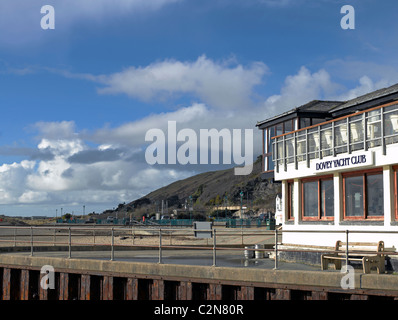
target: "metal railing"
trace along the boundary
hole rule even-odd
[[[115,261],[115,249],[129,250],[135,248],[158,250],[158,264],[164,263],[163,252],[166,249],[193,250],[206,250],[212,252],[212,266],[217,267],[217,251],[227,250],[241,253],[251,251],[273,254],[274,264],[274,269],[279,269],[279,256],[281,252],[291,252],[336,253],[336,251],[325,248],[313,248],[309,250],[304,247],[290,248],[282,247],[282,233],[337,233],[341,234],[346,243],[350,243],[349,234],[398,234],[398,231],[369,231],[337,230],[323,231],[317,230],[268,230],[230,230],[214,228],[200,231],[211,232],[211,238],[205,239],[198,239],[194,237],[195,229],[157,229],[117,227],[62,227],[56,226],[34,227],[0,226],[0,251],[5,252],[1,248],[8,248],[12,247],[17,251],[28,253],[32,256],[44,246],[48,252],[56,251],[55,247],[61,246],[67,253],[64,258],[71,258],[74,251],[83,250],[87,252],[91,251],[96,247],[109,252],[109,259]],[[262,237],[257,243],[263,243],[267,240],[274,239],[270,244],[270,248],[258,247],[246,239],[253,236]],[[116,237],[127,237],[132,241],[128,244],[115,243]],[[222,242],[222,238],[241,238],[240,242],[232,246],[228,239]],[[398,253],[390,249],[385,251],[385,255],[397,255]],[[349,246],[345,248],[346,262],[348,266]],[[185,240],[180,243],[175,242],[179,239]],[[181,256],[184,256],[184,251],[181,251]],[[331,243],[331,248],[335,243]],[[51,245],[55,249],[51,250]]]
[[[341,118],[298,130],[279,136],[273,138],[273,159],[275,166],[275,170],[279,173],[279,166],[283,164],[283,170],[286,170],[288,164],[294,163],[297,170],[299,162],[306,161],[307,167],[310,167],[310,160],[315,159],[321,159],[328,156],[336,156],[337,154],[346,153],[350,154],[353,151],[362,150],[366,151],[370,148],[378,147],[382,147],[383,156],[386,154],[386,145],[398,143],[398,104],[394,103],[360,112]]]

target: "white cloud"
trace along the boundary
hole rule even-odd
[[[332,81],[329,73],[323,69],[313,73],[308,69],[306,67],[302,66],[297,74],[287,76],[284,85],[281,89],[280,94],[271,96],[265,101],[264,106],[267,111],[268,116],[275,115],[294,108],[316,99],[326,99],[335,93],[340,86]]]
[[[246,107],[252,104],[250,100],[254,87],[262,82],[262,77],[267,73],[268,69],[264,63],[256,62],[247,67],[236,65],[231,66],[227,63],[217,63],[201,55],[195,62],[184,62],[172,60],[167,60],[151,64],[145,67],[131,67],[123,71],[106,76],[101,76],[96,79],[105,84],[105,88],[99,89],[99,93],[108,94],[123,94],[146,101],[157,99],[163,99],[180,95],[192,95],[207,104],[213,107],[227,109],[231,109]]]

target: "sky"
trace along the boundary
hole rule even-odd
[[[115,208],[118,204],[135,200],[160,187],[202,172],[240,165],[235,158],[213,164],[198,163],[148,163],[146,153],[154,141],[145,138],[149,130],[156,129],[164,133],[166,150],[169,145],[169,122],[175,122],[177,133],[197,132],[197,141],[189,140],[186,145],[191,156],[205,151],[199,140],[201,130],[240,130],[242,140],[241,151],[251,142],[254,160],[261,152],[261,133],[255,126],[257,122],[291,109],[315,99],[346,100],[398,82],[398,2],[394,0],[153,0],[2,0],[0,7],[0,214],[15,216],[47,215],[54,216],[62,212],[86,213]],[[354,10],[354,29],[342,29],[341,22],[347,13],[340,10],[345,5],[351,5]],[[44,5],[52,6],[55,15],[40,11]],[[51,19],[54,23],[54,29],[41,28]],[[253,138],[245,141],[245,130],[252,130]]]

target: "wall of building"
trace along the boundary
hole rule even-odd
[[[286,165],[286,171],[281,164],[277,173],[275,171],[275,180],[282,180],[283,226],[283,243],[310,246],[333,246],[337,240],[345,240],[345,231],[349,230],[349,241],[362,242],[376,242],[381,240],[385,242],[385,246],[398,248],[398,222],[395,218],[395,206],[393,165],[398,164],[398,144],[387,145],[385,155],[381,147],[373,148],[368,151],[359,151],[348,154],[341,154],[334,157],[326,157],[322,159],[312,159],[308,168],[305,161],[299,162],[296,170],[294,163]],[[378,221],[372,220],[344,220],[343,195],[343,181],[342,174],[362,170],[367,171],[375,168],[382,168],[383,176],[384,202],[383,200],[384,219]],[[334,216],[332,221],[302,221],[302,206],[301,183],[303,178],[320,176],[333,174],[334,196]],[[294,180],[294,193],[293,198],[294,208],[294,221],[288,221],[288,209],[287,182]],[[341,166],[335,166],[329,165],[319,166],[320,163],[331,163],[335,160],[348,159],[345,164],[340,160]],[[363,159],[364,155],[368,160],[356,163],[350,159]],[[313,231],[306,234],[305,230]]]

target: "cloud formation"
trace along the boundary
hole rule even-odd
[[[104,94],[124,94],[145,101],[161,100],[178,97],[180,95],[191,95],[216,108],[231,109],[240,108],[251,104],[250,100],[254,87],[260,84],[268,69],[263,62],[255,62],[247,67],[237,64],[231,65],[227,62],[217,63],[203,55],[194,62],[186,61],[167,60],[151,64],[145,67],[130,67],[122,71],[106,76],[101,76],[96,79],[106,85],[97,92]]]

